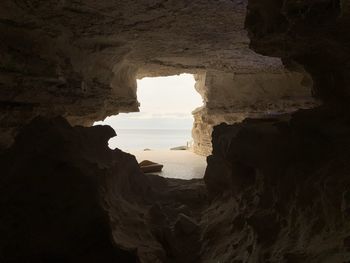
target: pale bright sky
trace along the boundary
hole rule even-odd
[[[102,122],[98,122],[94,124],[106,124],[111,126],[115,129],[191,129],[193,124],[193,117],[191,112],[203,104],[202,98],[194,88],[195,82],[193,75],[189,74],[183,74],[174,76],[151,78],[144,78],[137,81],[137,97],[140,104],[140,112],[134,113],[121,114],[107,118]]]

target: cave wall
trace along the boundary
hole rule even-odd
[[[111,127],[73,127],[62,117],[48,119],[41,117],[37,117],[21,129],[12,146],[0,154],[1,175],[0,182],[0,205],[1,209],[0,218],[0,261],[6,263],[15,263],[26,262],[33,263],[56,262],[114,262],[137,263],[137,256],[135,251],[127,250],[126,247],[117,246],[112,236],[112,228],[106,204],[106,179],[108,175],[108,171],[113,170],[116,175],[121,168],[132,175],[132,167],[139,169],[135,158],[118,150],[112,152],[108,147],[108,139],[116,134]]]
[[[213,134],[213,153],[208,158],[208,165],[204,179],[208,190],[208,195],[211,202],[202,223],[209,222],[203,236],[202,262],[211,262],[215,260],[225,262],[344,262],[350,261],[348,242],[350,231],[348,216],[349,158],[349,113],[326,107],[321,107],[310,110],[301,110],[291,116],[284,116],[267,119],[246,119],[241,123],[229,126],[224,124],[215,127]]]
[[[204,179],[188,180],[171,179],[142,174],[134,156],[115,149],[108,149],[108,139],[116,134],[110,127],[103,126],[85,127],[73,127],[63,118],[47,119],[37,117],[21,130],[12,146],[0,154],[2,173],[0,184],[1,207],[6,213],[0,213],[0,256],[1,262],[78,262],[123,262],[137,263],[170,262],[174,263],[219,261],[226,262],[346,262],[350,260],[349,245],[350,228],[349,221],[349,148],[349,112],[325,106],[265,119],[246,119],[234,125],[221,124],[213,129],[213,152],[209,157]]]
[[[21,126],[27,123],[36,116],[64,116],[71,124],[89,126],[95,121],[122,112],[138,111],[138,104],[136,96],[136,78],[147,76],[161,76],[183,73],[206,74],[209,82],[216,78],[233,75],[237,78],[261,74],[275,82],[276,75],[284,76],[292,73],[287,73],[279,58],[267,57],[256,53],[249,48],[249,39],[244,27],[247,10],[247,1],[241,1],[148,1],[126,2],[107,0],[97,2],[88,0],[70,1],[47,1],[5,0],[1,2],[0,17],[0,31],[3,39],[0,44],[1,56],[0,66],[1,148],[8,147]],[[254,85],[250,82],[229,85],[216,80],[217,84],[207,85],[209,94],[205,99],[209,107],[222,108],[235,114],[237,110],[245,112],[248,102],[243,96],[242,101],[235,94],[238,86]],[[231,105],[223,105],[228,93]],[[206,130],[201,136],[205,138]]]
[[[142,173],[135,157],[118,149],[112,150],[108,147],[108,140],[115,135],[114,130],[107,126],[82,127],[78,126],[72,127],[63,117],[51,118],[36,117],[21,129],[11,147],[0,153],[0,163],[2,170],[0,181],[0,235],[0,261],[6,263],[86,262],[90,263],[107,262],[135,263],[176,262],[195,262],[199,261],[200,241],[200,231],[198,223],[201,212],[207,202],[204,180],[182,180],[165,178],[151,174],[147,175]]]
[[[346,262],[350,261],[349,250],[349,113],[349,1],[318,0],[304,1],[283,0],[213,1],[84,1],[3,0],[0,5],[0,31],[2,35],[0,69],[1,144],[0,159],[2,170],[0,181],[1,228],[0,262],[76,262],[80,261],[93,262],[195,262]],[[204,180],[185,181],[144,175],[133,156],[107,147],[107,141],[115,133],[108,127],[71,127],[78,124],[88,126],[95,120],[120,112],[137,111],[136,77],[178,74],[183,72],[197,74],[197,91],[204,97],[205,107],[196,111],[194,135],[199,145],[196,151],[207,155],[211,149],[209,138],[213,127],[220,122],[236,123],[214,127],[212,147]],[[311,95],[322,102],[325,106],[286,114],[297,109],[315,106],[318,102]],[[60,114],[71,122],[60,118],[52,118]],[[48,118],[35,118],[40,115]]]
[[[204,101],[204,106],[198,109],[193,112],[194,120],[194,126],[192,132],[192,136],[194,140],[193,149],[195,153],[207,156],[211,154],[211,135],[214,127],[221,123],[233,124],[241,121],[248,117],[265,118],[269,116],[292,112],[301,109],[311,108],[319,103],[312,95],[313,81],[309,74],[304,71],[298,72],[290,72],[281,67],[281,71],[272,73],[239,74],[217,71],[208,71],[204,74],[197,76],[196,90],[200,93]]]
[[[264,1],[249,0],[247,7],[248,11],[245,25],[249,33],[249,37],[251,41],[250,47],[259,53],[264,55],[282,58],[286,67],[293,68],[296,62],[304,66],[307,71],[311,74],[314,81],[314,91],[316,96],[322,99],[325,103],[344,104],[348,101],[349,95],[349,6],[348,0],[330,0],[294,1],[286,0],[272,1],[268,0]]]

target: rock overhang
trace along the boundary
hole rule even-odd
[[[212,139],[208,127],[216,122],[241,122],[248,114],[261,120],[247,120],[233,126],[220,125],[214,135],[214,152],[210,159],[205,181],[187,185],[182,182],[153,177],[144,177],[137,172],[138,166],[133,157],[116,150],[113,154],[96,139],[95,134],[101,139],[100,132],[112,135],[111,130],[72,127],[64,124],[63,135],[70,129],[70,147],[61,149],[67,139],[58,144],[64,162],[72,165],[72,179],[76,173],[77,166],[89,175],[108,179],[111,219],[115,243],[120,247],[136,248],[140,260],[154,262],[173,255],[180,262],[210,261],[214,259],[258,262],[267,261],[340,262],[349,258],[349,247],[348,134],[348,107],[341,108],[334,104],[312,110],[301,111],[288,120],[276,118],[261,119],[264,114],[297,109],[302,105],[313,106],[311,88],[324,101],[347,102],[348,80],[348,29],[349,1],[316,0],[312,1],[249,1],[249,13],[254,19],[247,24],[252,42],[248,40],[243,24],[246,14],[246,1],[92,1],[17,1],[3,0],[1,12],[0,27],[3,39],[0,48],[3,58],[0,63],[1,111],[1,143],[8,143],[20,126],[38,115],[51,116],[63,115],[74,124],[88,125],[93,120],[119,112],[137,110],[136,77],[189,72],[197,74],[197,87],[206,101],[200,131],[208,132],[205,142]],[[2,198],[14,202],[26,204],[15,219],[23,231],[18,231],[12,220],[7,222],[17,230],[7,229],[9,236],[20,237],[29,230],[23,222],[41,215],[24,213],[36,206],[42,212],[41,201],[52,209],[51,199],[44,199],[36,191],[35,179],[39,174],[33,171],[33,177],[26,176],[29,171],[22,161],[31,167],[46,168],[47,163],[24,151],[20,142],[11,149],[22,165],[15,158],[1,159],[15,181],[1,193],[16,198]],[[181,215],[180,221],[166,221],[169,201],[172,206],[185,200],[191,209],[174,206],[170,214],[186,213],[199,210],[201,215],[193,215],[203,232],[193,243],[186,235],[175,239],[170,226],[190,223],[196,229],[196,223]],[[97,149],[114,156],[120,169],[102,170],[89,163],[103,157]],[[28,260],[28,242],[22,238],[10,238],[14,249],[8,251]],[[28,196],[18,195],[18,182],[14,173],[34,186],[29,188],[40,202],[31,203]],[[167,200],[162,208],[158,202],[150,208],[146,200],[153,197],[150,191]],[[76,217],[78,226],[91,215],[103,213],[98,205],[94,213]],[[43,152],[45,157],[57,156],[56,148],[48,147]],[[36,140],[26,140],[28,153],[37,147]],[[206,192],[216,198],[208,208],[206,201]],[[107,241],[109,225],[103,221],[106,228],[101,239]],[[55,177],[43,170],[48,183]],[[258,55],[249,49],[248,44],[258,52],[275,58]],[[318,28],[317,17],[327,19]],[[70,159],[67,151],[78,158],[79,163]],[[294,60],[305,66],[311,76],[299,65],[295,65]],[[78,208],[88,205],[84,197]],[[21,245],[23,254],[18,253],[17,240]],[[51,228],[61,235],[69,232]],[[66,193],[60,188],[56,188],[59,196]],[[58,133],[55,127],[45,134]],[[61,169],[62,175],[67,176],[67,171]],[[59,213],[65,221],[65,213]],[[265,15],[255,17],[259,12]]]
[[[206,76],[216,74],[218,78],[232,74],[238,77],[266,74],[272,77],[286,73],[286,69],[279,58],[267,57],[256,53],[249,48],[250,41],[244,27],[247,1],[149,1],[126,2],[105,0],[97,2],[93,1],[19,1],[15,2],[7,0],[2,3],[1,24],[3,39],[0,47],[3,52],[1,86],[1,96],[4,103],[16,104],[16,117],[12,108],[2,107],[2,129],[7,133],[6,140],[11,141],[18,128],[36,116],[41,115],[49,117],[61,115],[68,119],[71,124],[88,126],[97,120],[123,112],[139,111],[136,95],[136,78],[150,77],[189,73],[197,75],[199,80]],[[202,95],[206,104],[218,107],[223,104],[222,99]],[[219,87],[212,94],[221,95]],[[28,105],[32,108],[30,112],[22,105]],[[232,100],[236,106],[236,110],[241,106]],[[231,94],[238,90],[233,87]],[[202,88],[196,88],[201,93]]]

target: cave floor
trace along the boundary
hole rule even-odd
[[[203,178],[207,163],[206,162],[206,157],[198,155],[190,151],[185,150],[181,151],[163,150],[153,150],[149,151],[130,151],[131,154],[135,155],[138,162],[145,160],[153,161],[164,165],[162,172],[158,173],[154,173],[161,176],[169,178],[174,178],[183,179],[187,180],[195,178]]]

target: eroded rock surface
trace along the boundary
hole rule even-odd
[[[13,146],[1,154],[0,159],[2,174],[0,181],[0,205],[1,209],[0,222],[0,261],[5,263],[36,262],[131,262],[198,262],[200,243],[200,233],[198,223],[203,206],[207,203],[205,186],[202,180],[185,181],[150,175],[146,176],[141,172],[135,157],[119,150],[108,149],[108,139],[116,134],[109,126],[73,127],[63,118],[50,119],[36,118],[19,133]]]
[[[244,74],[225,73],[216,71],[209,71],[204,75],[197,76],[196,90],[201,94],[204,100],[204,106],[198,109],[193,112],[194,120],[194,125],[192,131],[194,142],[193,148],[196,153],[207,156],[211,154],[212,149],[211,140],[211,135],[214,127],[222,123],[232,124],[240,122],[248,117],[264,118],[285,113],[290,113],[300,109],[312,108],[320,102],[312,98],[313,81],[309,74],[304,71],[300,72],[294,72],[266,73]]]
[[[278,1],[262,0],[248,0],[248,11],[246,21],[246,27],[249,32],[249,37],[251,41],[250,47],[259,53],[269,56],[280,57],[288,67],[293,68],[296,62],[304,66],[307,71],[312,75],[314,82],[314,91],[316,96],[320,97],[324,101],[328,103],[347,103],[349,96],[349,54],[350,47],[349,43],[350,29],[350,6],[349,1],[345,0],[336,1],[334,0],[316,0],[306,1],[284,0]]]
[[[1,262],[115,262],[171,262],[175,263],[194,262],[346,262],[350,260],[349,245],[350,230],[349,215],[349,202],[350,116],[342,109],[336,110],[324,107],[268,119],[247,119],[237,125],[218,125],[213,131],[213,154],[208,157],[208,166],[203,180],[178,180],[143,174],[133,156],[107,147],[107,140],[115,134],[110,128],[98,126],[89,128],[71,126],[63,119],[46,120],[41,118],[35,120],[22,130],[13,146],[1,154],[0,163],[3,171],[1,179],[1,225],[0,256]]]
[[[246,1],[206,1],[202,0],[190,1],[118,1],[106,0],[100,1],[82,0],[49,1],[3,0],[0,5],[1,60],[0,65],[0,131],[1,135],[0,146],[5,147],[10,145],[19,128],[27,123],[33,118],[40,115],[48,117],[63,116],[72,124],[89,126],[95,121],[120,112],[129,112],[138,111],[138,102],[136,96],[136,77],[170,75],[184,72],[205,75],[206,71],[217,72],[217,79],[226,73],[235,74],[237,79],[258,74],[265,74],[265,79],[275,79],[276,75],[284,75],[286,71],[280,59],[262,56],[249,49],[249,41],[244,26],[246,14]],[[246,94],[241,99],[236,93],[235,109],[239,109],[239,105],[246,105]],[[211,105],[226,106],[218,97]],[[260,89],[254,82],[251,90]],[[273,98],[265,103],[276,103]],[[212,86],[213,92],[221,88]],[[310,91],[310,86],[306,85],[305,89]],[[247,80],[246,87],[252,84]],[[236,92],[236,87],[230,93]]]
[[[216,260],[223,262],[346,262],[350,259],[347,242],[350,231],[348,215],[349,169],[349,115],[342,110],[334,111],[328,108],[317,108],[319,109],[301,111],[290,117],[260,120],[248,119],[239,124],[230,126],[220,125],[213,130],[213,155],[209,157],[205,180],[212,203],[206,213],[206,221],[209,225],[204,234],[205,242],[201,262],[209,262]]]
[[[178,1],[80,1],[3,0],[0,5],[1,58],[0,63],[0,206],[0,262],[7,262],[199,262],[350,262],[349,189],[349,60],[349,1],[320,0]],[[196,74],[198,91],[205,101],[205,107],[195,112],[196,125],[193,132],[200,152],[207,155],[211,151],[210,138],[213,127],[220,122],[242,122],[231,126],[221,125],[214,129],[212,147],[204,180],[183,181],[142,175],[134,157],[117,150],[108,150],[107,141],[115,133],[107,127],[73,127],[63,119],[32,119],[40,115],[51,118],[62,114],[71,124],[89,126],[94,121],[119,112],[137,111],[136,77],[177,74],[185,72]],[[316,105],[311,95],[317,96],[326,106],[311,110],[302,110],[291,116],[284,113]],[[21,126],[25,126],[13,145],[9,148]],[[261,118],[243,120],[247,117]]]

